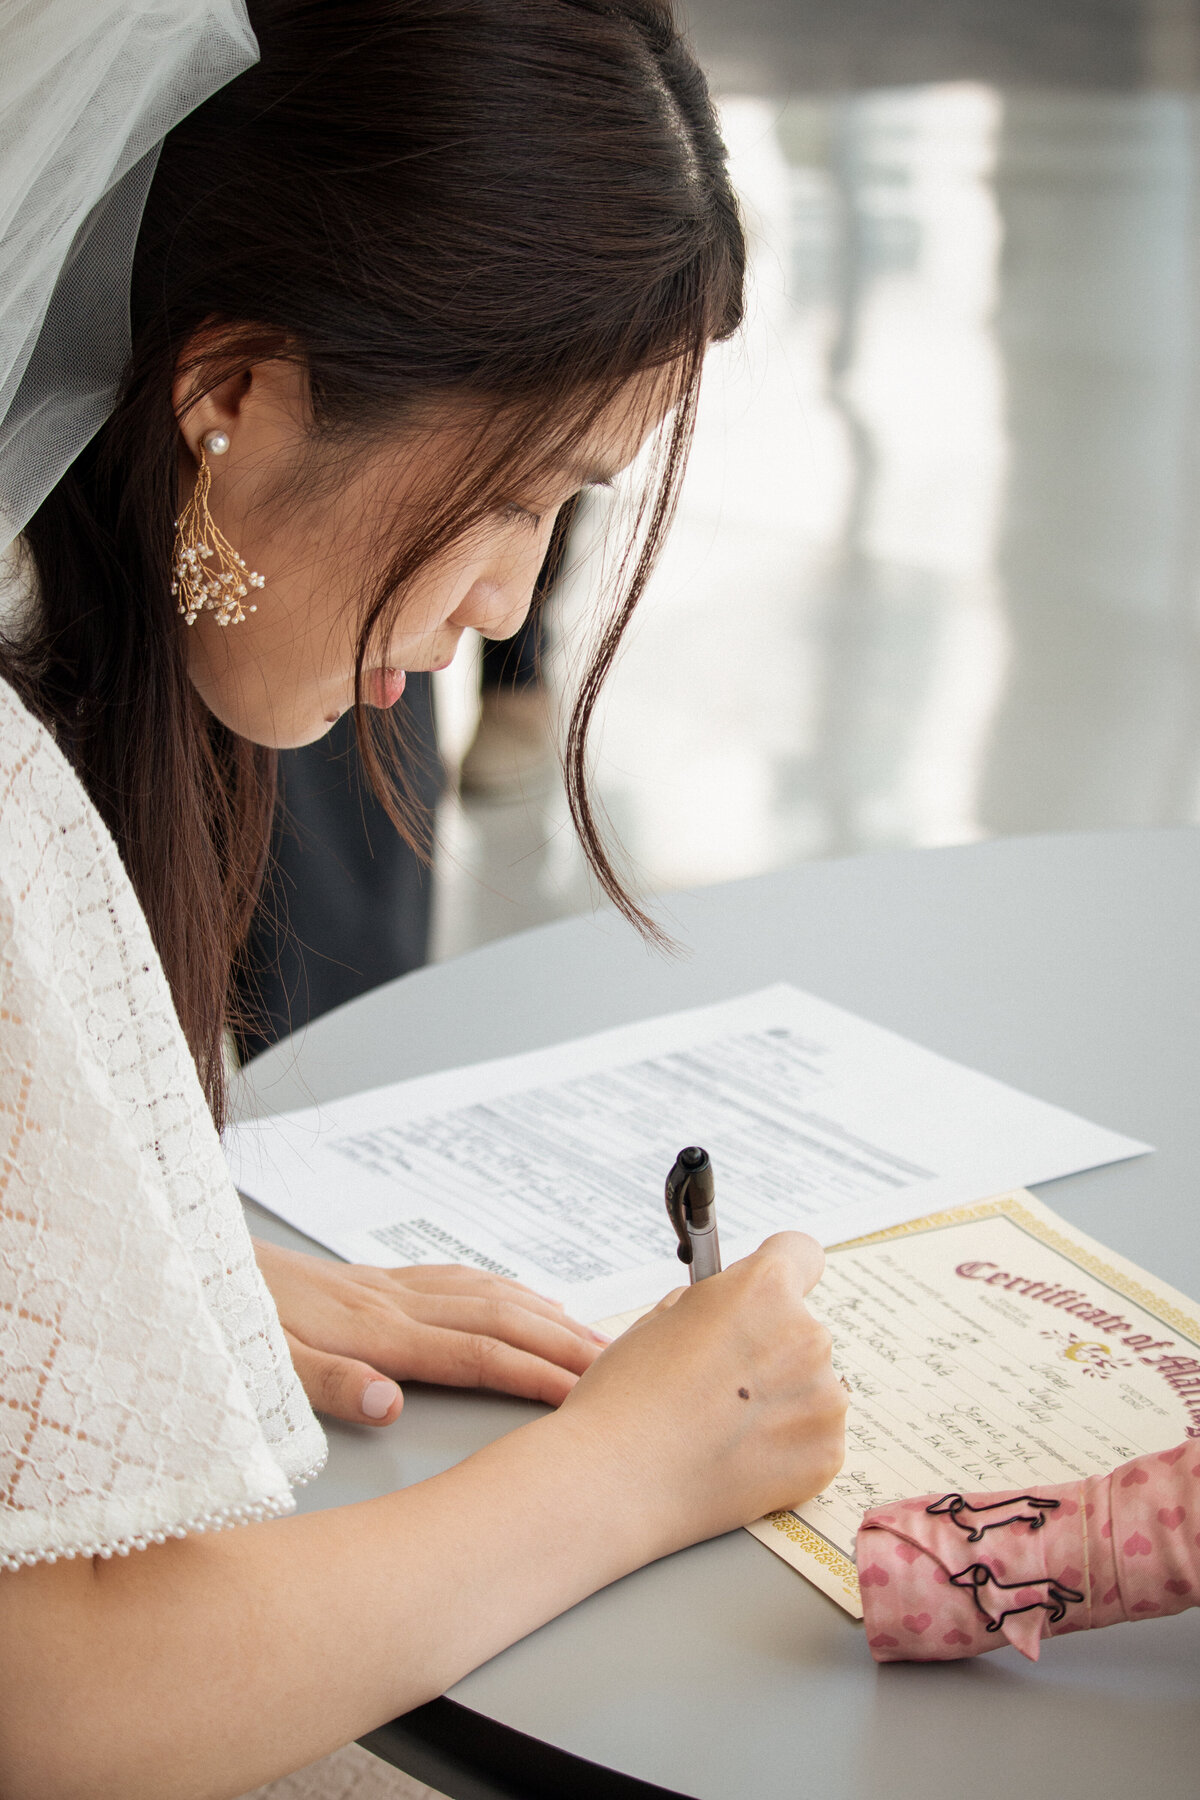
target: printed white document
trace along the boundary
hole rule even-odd
[[[541,1050],[401,1082],[314,1108],[240,1125],[226,1137],[234,1177],[241,1190],[305,1233],[350,1260],[380,1265],[462,1262],[514,1276],[589,1320],[646,1304],[683,1279],[662,1197],[665,1177],[681,1147],[698,1142],[712,1156],[723,1257],[728,1263],[780,1228],[802,1228],[828,1245],[970,1201],[1140,1154],[1150,1148],[961,1066],[811,995],[782,984],[735,1000],[641,1022]]]

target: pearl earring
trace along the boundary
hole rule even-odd
[[[250,570],[213,521],[208,505],[212,477],[206,456],[223,456],[231,446],[227,432],[213,429],[202,438],[196,487],[176,526],[171,593],[177,597],[178,611],[191,626],[202,611],[212,611],[221,627],[243,622],[247,614],[257,611],[256,605],[244,605],[251,588],[264,588],[264,577]]]

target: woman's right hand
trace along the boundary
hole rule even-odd
[[[586,1372],[553,1419],[566,1432],[585,1432],[593,1454],[602,1440],[637,1497],[637,1511],[648,1534],[646,1559],[752,1521],[773,1510],[800,1504],[831,1482],[843,1463],[847,1393],[831,1367],[831,1335],[803,1303],[823,1272],[824,1252],[805,1234],[785,1231],[768,1239],[759,1250],[716,1276],[673,1294],[611,1345]]]

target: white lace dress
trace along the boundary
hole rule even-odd
[[[149,1543],[281,1514],[293,1508],[292,1485],[314,1477],[325,1459],[325,1439],[293,1370],[273,1302],[259,1274],[243,1217],[151,937],[111,837],[55,743],[0,680],[0,1569],[65,1558],[134,1554]],[[425,1793],[353,1748],[265,1791],[287,1800]]]

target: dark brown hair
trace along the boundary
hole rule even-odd
[[[42,589],[41,632],[3,665],[63,744],[114,836],[148,919],[216,1120],[224,1120],[223,1047],[232,967],[260,885],[274,793],[273,756],[218,725],[193,693],[169,589],[179,436],[170,391],[183,357],[197,394],[267,356],[302,361],[311,393],[310,473],[336,480],[340,459],[448,400],[479,422],[476,443],[451,491],[433,496],[419,531],[383,545],[365,588],[358,666],[391,621],[415,572],[526,482],[557,463],[634,375],[661,368],[674,405],[611,610],[602,621],[567,732],[567,786],[574,820],[599,883],[630,918],[651,930],[612,866],[588,794],[588,719],[669,520],[687,447],[704,349],[736,327],[742,306],[743,240],[706,85],[666,3],[646,0],[250,0],[262,58],[169,135],[151,189],[134,264],[132,355],[115,414],[41,507],[28,530]],[[389,756],[360,697],[356,715],[367,770],[400,826],[418,835],[388,776]]]

